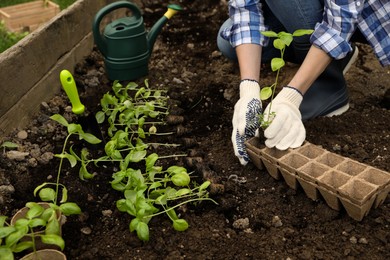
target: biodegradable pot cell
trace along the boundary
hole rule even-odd
[[[319,183],[318,182],[318,178],[321,177],[326,172],[331,169],[325,165],[312,161],[307,164],[306,164],[297,170],[298,176],[302,178],[315,184]]]
[[[52,249],[44,249],[34,252],[30,253],[27,255],[21,258],[23,260],[65,260],[67,259],[65,254],[60,251]]]
[[[349,216],[355,220],[360,221],[369,213],[372,207],[375,200],[375,196],[373,196],[362,204],[356,204],[352,202],[346,198],[340,197],[340,200],[346,211]]]
[[[349,159],[347,159],[342,163],[337,166],[336,169],[351,176],[355,176],[364,171],[367,167],[366,165],[365,165]]]
[[[358,205],[362,205],[363,204],[369,199],[374,196],[377,191],[379,186],[377,185],[371,184],[363,180],[357,178],[353,178],[346,183],[338,188],[338,189],[340,196],[344,197],[348,199],[354,203]]]
[[[249,157],[251,161],[257,168],[261,170],[264,169],[264,166],[260,155],[249,148],[248,147],[247,152]]]
[[[314,159],[325,153],[326,151],[318,146],[308,143],[306,143],[306,144],[299,148],[295,150],[298,153],[310,159]]]
[[[264,165],[267,170],[267,171],[274,179],[279,180],[281,179],[281,174],[277,165],[271,161],[270,161],[263,157],[261,157],[263,165]]]
[[[295,190],[298,189],[299,184],[297,180],[297,174],[296,176],[295,172],[291,172],[288,170],[284,168],[280,167],[279,169],[280,169],[281,174],[283,177],[287,185],[291,188]]]
[[[315,183],[311,182],[299,177],[297,177],[298,182],[303,189],[307,197],[313,200],[314,201],[318,200],[320,198],[320,194],[318,190],[318,186]]]
[[[339,211],[342,207],[342,206],[338,197],[337,194],[323,187],[319,186],[318,185],[318,190],[322,196],[329,207],[335,210]]]
[[[336,154],[328,152],[327,152],[316,159],[316,161],[330,167],[331,168],[333,168],[337,165],[341,163],[345,160],[345,158]]]
[[[287,154],[282,158],[279,160],[279,164],[281,168],[286,170],[291,173],[293,173],[295,174],[297,169],[301,167],[310,161],[309,159],[297,153],[293,152]]]
[[[39,235],[44,233],[44,230],[38,230],[35,232],[35,240],[36,248],[37,250],[46,249],[51,249],[58,250],[61,249],[57,246],[43,243],[40,238]],[[13,226],[16,222],[16,221],[22,218],[25,218],[25,216],[29,209],[28,207],[23,207],[23,208],[16,212],[14,216],[12,218],[10,222]],[[57,210],[56,215],[57,213],[57,220],[59,221],[60,225],[60,236],[61,234],[61,227],[64,222],[64,218],[65,218],[61,213],[61,212]],[[37,204],[41,205],[42,207],[46,209],[50,207],[49,203],[43,202],[38,202]],[[24,241],[31,241],[32,238],[29,236],[27,236],[21,239]]]
[[[337,189],[341,186],[348,182],[347,181],[351,179],[352,177],[346,174],[339,171],[333,170],[329,170],[331,171],[328,171],[318,178],[318,184],[319,186],[329,190],[337,194]]]
[[[378,192],[374,203],[374,207],[376,208],[384,202],[387,197],[390,190],[390,174],[388,173],[374,168],[368,167],[367,169],[358,175],[356,177],[364,180],[368,182],[379,186]]]
[[[290,150],[284,150],[284,151],[276,149],[277,148],[270,148],[266,147],[262,149],[261,150],[261,155],[267,159],[268,160],[275,164],[278,164],[279,160],[284,156],[290,153]]]

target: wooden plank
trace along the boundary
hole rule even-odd
[[[0,9],[0,17],[4,22],[8,30],[13,31],[25,31],[26,29],[32,31],[37,28],[39,24],[43,24],[52,18],[61,11],[58,5],[50,1],[49,1],[47,7],[42,0],[37,1],[6,7]]]

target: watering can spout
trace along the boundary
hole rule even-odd
[[[177,12],[182,10],[181,6],[174,4],[170,4],[172,5],[168,5],[168,9],[164,15],[153,25],[148,34],[148,40],[149,52],[152,53],[155,42],[163,27],[171,17],[173,17]]]

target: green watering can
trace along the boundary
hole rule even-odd
[[[110,4],[101,9],[95,16],[93,24],[93,34],[95,43],[105,59],[105,66],[107,75],[110,80],[135,80],[148,74],[148,62],[152,52],[155,41],[162,28],[172,16],[182,9],[177,5],[169,5],[167,11],[152,27],[149,32],[146,32],[142,15],[140,9],[133,3],[126,1],[118,1]],[[126,8],[131,11],[132,16],[125,17],[115,20],[106,26],[102,35],[100,28],[100,24],[103,18],[111,12],[120,8]]]

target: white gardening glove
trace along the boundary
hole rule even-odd
[[[262,111],[262,104],[260,100],[260,89],[259,85],[256,81],[252,80],[242,80],[240,84],[240,98],[236,104],[235,103],[233,118],[232,122],[233,126],[232,136],[231,138],[233,145],[235,154],[239,160],[242,165],[246,165],[250,159],[249,158],[246,149],[245,145],[245,141],[254,136],[260,125],[259,121],[259,117]]]
[[[306,131],[301,119],[301,115],[299,108],[303,98],[303,95],[296,89],[288,86],[283,88],[273,101],[267,107],[264,112],[264,118],[267,119],[269,115],[273,118],[272,123],[268,126],[264,132],[266,146],[270,148],[275,147],[280,150],[285,150],[289,148],[296,148],[302,145],[306,137]],[[271,112],[275,113],[270,115],[269,110],[271,105]]]

